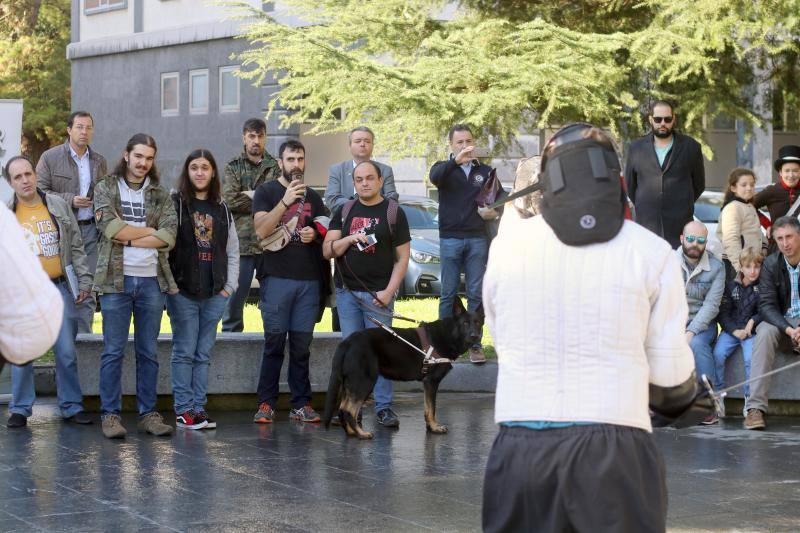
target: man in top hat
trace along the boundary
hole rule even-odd
[[[769,212],[771,221],[775,221],[781,217],[789,213],[790,208],[799,197],[800,189],[800,146],[786,145],[779,149],[778,158],[773,165],[778,174],[778,182],[768,186],[756,195],[753,200],[753,205],[757,208],[766,207]],[[796,210],[792,215],[797,216]]]

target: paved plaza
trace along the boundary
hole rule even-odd
[[[130,437],[116,443],[103,438],[98,425],[86,428],[59,423],[50,400],[38,404],[26,430],[11,430],[0,426],[0,531],[287,531],[391,532],[396,531],[479,531],[483,469],[495,432],[492,395],[440,394],[440,420],[451,429],[446,436],[427,435],[422,418],[422,402],[419,394],[402,394],[395,403],[402,424],[399,431],[377,428],[373,442],[346,438],[341,430],[287,421],[285,411],[273,426],[257,426],[251,422],[252,412],[212,412],[221,424],[215,431],[178,431],[172,438],[156,438],[136,433],[134,416],[124,416]],[[656,435],[667,462],[670,503],[669,525],[670,531],[800,531],[800,419],[769,419],[770,431],[762,433],[743,431],[740,418],[727,421],[722,427],[659,431]],[[364,416],[368,430],[374,427],[373,416]]]

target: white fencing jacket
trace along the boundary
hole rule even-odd
[[[616,237],[605,243],[574,247],[561,243],[541,215],[505,224],[492,244],[483,285],[483,305],[498,357],[499,368],[495,412],[495,422],[524,421],[576,421],[606,423],[652,430],[648,411],[649,385],[674,386],[688,380],[694,367],[693,355],[684,335],[688,311],[679,262],[667,242],[633,222],[626,221]]]

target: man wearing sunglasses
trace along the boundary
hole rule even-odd
[[[715,372],[712,346],[717,336],[716,319],[723,294],[725,282],[725,268],[722,262],[707,251],[708,229],[700,222],[692,221],[685,226],[680,237],[681,247],[676,251],[682,270],[689,310],[686,328],[686,338],[692,350],[695,359],[696,373],[699,380],[704,373],[711,379]],[[714,423],[716,419],[712,413],[703,423]]]
[[[652,132],[631,143],[625,170],[625,179],[628,193],[636,208],[636,222],[664,238],[674,249],[679,246],[682,227],[693,219],[694,203],[705,188],[704,162],[699,143],[691,137],[674,131],[677,119],[672,106],[669,102],[659,100],[652,105],[649,120]]]

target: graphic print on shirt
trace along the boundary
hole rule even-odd
[[[204,214],[197,212],[193,212],[193,218],[194,234],[196,239],[198,250],[198,259],[201,261],[212,261],[213,222],[213,216],[209,214]]]
[[[380,222],[380,218],[378,217],[371,218],[354,216],[351,220],[349,235],[357,233],[373,234],[377,231],[377,227]],[[372,254],[376,253],[376,246],[372,246],[360,252]]]
[[[59,252],[58,232],[51,219],[41,220],[34,220],[21,224],[25,240],[32,252],[38,257],[47,258],[58,256]]]
[[[146,219],[143,199],[143,195],[138,195],[135,201],[132,194],[130,199],[121,198],[120,200],[122,212],[122,217],[125,222],[135,224],[146,225]]]
[[[303,202],[303,210],[298,219],[295,232],[292,234],[290,242],[300,243],[301,241],[299,234],[300,230],[310,224],[306,223],[312,219],[312,206],[310,201]],[[300,204],[301,203],[297,202],[291,205],[289,209],[285,210],[281,218],[281,224],[287,224],[298,211]]]

